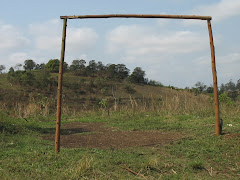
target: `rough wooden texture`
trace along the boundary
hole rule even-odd
[[[220,121],[220,117],[219,112],[220,114],[219,107],[218,91],[217,80],[216,64],[215,61],[215,51],[214,47],[212,31],[211,22],[210,20],[207,21],[208,25],[209,34],[210,42],[211,53],[212,65],[213,82],[214,86],[214,96],[215,112],[215,120],[216,134],[219,135],[221,134]]]
[[[207,20],[211,20],[212,18],[211,16],[207,16],[189,15],[174,15],[156,14],[108,14],[104,15],[82,15],[64,16],[60,16],[61,19],[78,19],[95,18],[161,18],[178,19],[190,19]]]
[[[62,92],[62,85],[63,71],[63,67],[65,52],[66,33],[67,21],[67,19],[64,19],[63,28],[62,41],[61,56],[59,70],[58,82],[57,99],[57,111],[56,128],[55,145],[55,151],[57,154],[60,150],[60,135],[61,117],[61,110]]]

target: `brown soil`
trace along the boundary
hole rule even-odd
[[[224,137],[226,139],[240,139],[240,133],[226,133]]]
[[[78,148],[82,147],[97,148],[107,149],[108,148],[118,148],[133,147],[148,146],[161,145],[175,141],[183,137],[183,134],[175,132],[148,131],[121,131],[116,128],[111,127],[107,127],[107,123],[83,123],[76,122],[72,123],[62,124],[61,137],[61,147],[70,148]],[[43,139],[48,140],[54,141],[54,135],[53,134],[42,137]]]

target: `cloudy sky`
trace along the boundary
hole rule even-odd
[[[8,68],[14,66],[18,63],[22,63],[27,59],[32,59],[37,63],[47,63],[49,59],[60,58],[61,44],[62,22],[59,17],[63,15],[110,14],[178,14],[201,15],[212,16],[212,24],[216,54],[217,71],[219,84],[228,82],[231,78],[234,81],[240,79],[240,25],[239,21],[240,17],[240,0],[167,0],[123,0],[119,1],[107,0],[91,0],[87,1],[79,0],[71,0],[67,1],[61,0],[43,0],[39,1],[27,0],[11,0],[5,1],[1,0],[0,13],[0,65],[4,65]],[[142,19],[87,19],[79,20],[68,20],[66,52],[66,56],[65,60],[69,64],[75,59],[80,59],[101,61],[105,64],[112,63],[124,63],[132,70],[136,67],[142,67],[146,72],[147,78],[156,80],[161,82],[165,85],[172,85],[180,87],[193,86],[197,81],[201,81],[208,85],[212,84],[211,60],[207,22],[199,20]]]

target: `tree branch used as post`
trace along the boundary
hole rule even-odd
[[[57,97],[57,113],[56,118],[57,116],[56,123],[56,128],[55,145],[55,151],[57,154],[60,150],[60,134],[61,116],[62,94],[62,86],[63,72],[63,68],[65,52],[66,33],[67,23],[67,19],[64,19],[63,28],[62,39],[61,56],[59,70],[58,82]]]
[[[189,15],[176,15],[158,14],[106,14],[102,15],[82,15],[64,16],[60,16],[61,19],[79,19],[96,18],[160,18],[177,19],[190,19],[207,20],[211,20],[212,17],[211,16],[207,16]]]
[[[215,112],[215,120],[216,134],[219,135],[221,134],[220,121],[219,101],[218,97],[218,93],[217,78],[216,66],[215,59],[215,51],[214,47],[212,31],[211,22],[212,21],[208,20],[207,19],[208,27],[210,42],[211,53],[212,65],[213,82],[214,90],[214,96]]]

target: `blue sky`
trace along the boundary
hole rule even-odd
[[[0,12],[0,64],[4,65],[8,68],[14,66],[18,63],[22,63],[27,59],[32,59],[38,63],[42,62],[47,63],[49,59],[56,58],[60,59],[62,24],[61,15],[109,14],[184,14],[205,15],[213,17],[212,23],[215,47],[216,49],[216,59],[219,85],[227,82],[231,79],[234,81],[240,79],[240,38],[239,34],[240,30],[240,0],[204,0],[200,1],[194,0],[144,0],[118,1],[104,0],[100,1],[94,0],[85,1],[79,0],[73,0],[65,1],[61,0],[41,1],[25,0],[19,1],[15,0],[1,1]],[[146,72],[147,78],[157,80],[161,82],[165,85],[172,85],[180,87],[193,86],[197,81],[201,81],[208,85],[212,84],[211,60],[210,53],[209,40],[206,21],[194,20],[145,19],[86,19],[84,20],[69,20],[67,29],[66,62],[71,64],[72,60],[79,58],[80,59],[101,61],[105,64],[110,63],[125,63],[131,70],[138,66],[142,67]]]

